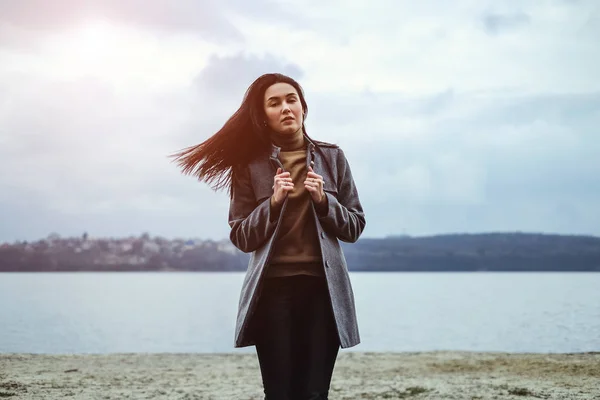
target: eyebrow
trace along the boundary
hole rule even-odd
[[[298,96],[297,95],[297,94],[293,92],[291,92],[283,96],[282,97]],[[267,99],[267,102],[272,100],[276,100],[280,98],[277,96],[272,96]]]

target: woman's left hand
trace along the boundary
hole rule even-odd
[[[304,185],[306,189],[310,194],[313,200],[316,204],[320,204],[326,200],[325,195],[323,188],[324,184],[323,177],[317,174],[313,171],[312,167],[309,167],[309,172],[308,172],[306,180],[304,181]]]

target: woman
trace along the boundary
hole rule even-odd
[[[308,109],[301,86],[292,78],[279,74],[265,74],[257,79],[249,88],[240,107],[218,132],[201,144],[186,149],[175,155],[185,174],[192,174],[213,185],[213,189],[228,188],[230,195],[229,224],[231,228],[230,238],[233,244],[243,252],[252,253],[241,292],[235,334],[235,347],[256,346],[266,399],[327,399],[332,373],[339,349],[355,346],[360,342],[352,289],[344,256],[338,240],[354,242],[359,238],[366,224],[363,211],[347,160],[339,146],[314,140],[307,135],[304,123]]]

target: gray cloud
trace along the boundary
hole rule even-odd
[[[495,35],[506,31],[510,31],[521,27],[527,25],[531,22],[531,18],[528,14],[520,12],[510,14],[491,13],[487,14],[483,17],[483,25],[486,32],[491,35]]]
[[[237,54],[237,55],[224,57],[212,56],[209,60],[207,65],[200,73],[195,81],[199,92],[203,95],[211,97],[217,96],[221,97],[238,96],[246,90],[252,82],[262,74],[276,72],[282,73],[290,76],[298,80],[302,79],[303,73],[299,66],[277,58],[271,55],[261,56]]]

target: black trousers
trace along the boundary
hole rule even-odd
[[[325,278],[305,275],[269,278],[264,281],[261,295],[252,323],[266,400],[292,400],[327,399],[332,375],[340,344],[331,307]]]

